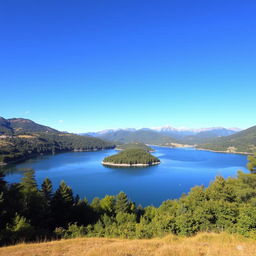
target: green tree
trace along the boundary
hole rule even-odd
[[[248,156],[248,161],[247,168],[252,172],[250,173],[254,173],[255,175],[256,171],[256,153],[253,154],[255,155],[252,155]]]
[[[116,200],[114,196],[106,195],[100,202],[101,209],[107,213],[109,215],[113,215],[115,211],[115,206]]]
[[[37,190],[37,184],[35,178],[35,171],[32,169],[27,169],[24,174],[24,176],[20,184],[24,193],[36,192]]]
[[[41,191],[48,202],[50,202],[52,199],[53,194],[52,187],[52,183],[50,179],[48,178],[46,178],[43,182],[41,186]]]
[[[236,199],[236,194],[234,190],[234,187],[228,183],[227,182],[223,177],[219,176],[217,177],[216,177],[215,181],[211,183],[209,187],[206,190],[206,195],[209,199],[214,200],[223,200],[231,202],[234,202]]]
[[[35,178],[35,171],[31,169],[27,169],[24,175],[20,184],[20,191],[22,195],[23,199],[23,208],[21,214],[23,216],[27,219],[30,220],[32,226],[37,226],[41,228],[45,229],[47,225],[46,217],[48,214],[49,208],[48,210],[47,202],[43,196],[40,192],[37,187],[37,184]]]
[[[7,225],[7,232],[9,232],[9,236],[12,243],[20,241],[27,241],[32,239],[35,233],[34,227],[28,222],[26,218],[17,214],[16,215],[12,223],[13,224]]]
[[[4,176],[3,172],[0,171],[0,230],[4,227],[6,223],[4,219],[4,218],[7,213],[7,209],[6,200],[5,201],[7,191],[6,182],[4,180]]]
[[[237,232],[245,236],[250,237],[256,238],[256,208],[250,205],[246,204],[242,206],[241,206],[237,224]]]
[[[68,186],[66,184],[63,180],[61,182],[53,197],[52,204],[52,209],[54,217],[54,220],[57,227],[65,227],[71,220],[72,222],[72,212],[73,208],[74,200],[72,189]]]
[[[122,212],[124,213],[128,213],[130,209],[130,204],[129,200],[127,196],[124,192],[120,192],[116,197],[116,205],[115,207],[116,213]]]

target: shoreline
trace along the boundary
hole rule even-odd
[[[222,153],[233,154],[248,155],[253,155],[253,153],[245,152],[236,152],[224,151],[220,151],[208,149],[200,148],[195,148],[196,150],[207,151],[218,153]]]
[[[160,164],[160,160],[159,162],[154,162],[150,164],[119,164],[108,162],[103,162],[102,160],[101,164],[104,165],[108,166],[123,167],[146,167]]]
[[[194,146],[196,145],[189,145],[191,146],[186,145],[178,147],[167,146],[161,145],[150,145],[153,146],[168,148],[194,148],[196,150],[206,151],[218,153],[236,154],[245,155],[253,155],[253,153],[247,152],[238,152],[224,151],[220,151],[214,150],[203,148],[198,148]]]
[[[0,162],[0,167],[1,167],[13,164],[20,163],[27,161],[27,160],[35,158],[41,156],[45,156],[49,155],[49,156],[57,154],[68,153],[72,153],[72,152],[76,153],[81,152],[95,152],[100,151],[114,149],[112,148],[102,148],[100,149],[94,148],[92,149],[79,149],[67,150],[59,151],[52,153],[48,152],[44,153],[40,153],[32,154],[27,156],[23,156],[23,157],[19,159],[15,159],[9,162]]]
[[[128,149],[113,148],[117,151],[123,151]],[[155,150],[153,150],[149,151],[145,150],[146,152],[151,153],[155,152]],[[143,148],[142,150],[144,150]]]

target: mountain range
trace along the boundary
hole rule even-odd
[[[195,144],[204,142],[211,138],[215,138],[223,136],[228,136],[236,133],[242,130],[235,128],[231,128],[217,127],[197,129],[180,128],[176,128],[169,126],[164,126],[162,127],[137,129],[133,128],[123,129],[113,129],[105,130],[97,132],[89,133],[84,133],[81,135],[88,135],[119,143],[142,142],[140,143],[153,144],[179,143]]]
[[[64,133],[50,127],[39,124],[31,120],[22,118],[16,118],[6,119],[0,116],[0,157],[7,154],[11,159],[25,155],[32,155],[44,153],[80,150],[94,150],[112,147],[117,144],[137,142],[154,145],[169,146],[173,147],[189,145],[200,148],[217,151],[236,152],[246,152],[251,153],[256,151],[256,126],[243,130],[236,128],[213,127],[209,128],[194,129],[182,128],[176,128],[169,126],[150,128],[137,129],[133,128],[123,129],[113,129],[90,133],[85,133],[78,135],[70,133]]]
[[[240,152],[245,153],[251,153],[256,151],[256,126],[243,130],[236,128],[213,127],[207,128],[195,129],[181,128],[177,129],[170,126],[163,126],[165,127],[145,128],[137,130],[133,128],[125,129],[112,129],[86,134],[88,135],[100,138],[105,140],[112,141],[116,144],[123,143],[139,142],[147,144],[153,144],[172,147],[189,146],[216,151],[220,151],[236,153]]]

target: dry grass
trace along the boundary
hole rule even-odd
[[[256,256],[256,241],[254,240],[244,238],[240,236],[224,234],[201,233],[194,237],[188,238],[180,238],[171,235],[161,239],[141,240],[128,240],[118,239],[96,238],[81,238],[33,244],[21,244],[14,246],[0,248],[0,255],[23,256],[90,256]]]
[[[33,135],[17,135],[16,137],[20,138],[33,139],[39,136]]]

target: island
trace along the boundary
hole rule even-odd
[[[160,164],[160,160],[156,157],[152,155],[144,150],[140,149],[127,149],[122,151],[121,151],[117,154],[107,157],[102,161],[102,164],[107,166],[126,167],[145,167]]]
[[[154,152],[153,148],[152,148],[149,146],[144,144],[144,143],[137,142],[133,142],[131,143],[121,144],[116,146],[116,150],[120,150],[135,149],[139,149],[143,150],[147,152]]]

